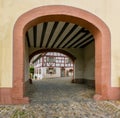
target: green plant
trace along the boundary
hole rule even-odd
[[[34,74],[34,67],[30,67],[29,72],[33,74]]]

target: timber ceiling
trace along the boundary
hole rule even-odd
[[[33,47],[36,48],[36,47],[43,48],[83,48],[93,41],[94,41],[94,38],[92,34],[86,29],[75,24],[70,23],[66,22],[62,22],[58,21],[60,22],[46,22],[38,24],[35,26],[29,29],[26,33],[26,37],[27,43],[29,48]]]

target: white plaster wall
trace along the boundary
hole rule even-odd
[[[119,43],[120,45],[119,25],[120,27],[120,17],[119,13],[120,9],[119,4],[120,6],[120,0],[89,0],[91,1],[85,0],[0,0],[0,44],[1,42],[0,49],[1,60],[0,64],[1,68],[2,71],[0,72],[1,82],[0,87],[12,87],[12,81],[13,77],[12,72],[13,65],[12,58],[13,53],[12,52],[13,44],[12,46],[13,36],[13,28],[15,23],[19,16],[20,16],[27,11],[28,11],[34,8],[45,5],[67,5],[83,9],[88,11],[94,14],[100,18],[107,24],[110,29],[111,33],[111,67],[112,65],[111,72],[111,83],[113,87],[119,87],[120,85],[120,64],[119,62],[120,58],[120,54],[119,52],[120,48]],[[7,66],[7,71],[6,69]]]
[[[78,49],[72,48],[68,49],[63,49],[65,50],[72,54],[72,55],[76,57],[76,59],[74,63],[74,78],[77,79],[81,79],[79,78],[83,79],[84,75],[83,77],[83,70],[84,72],[83,67],[84,66],[83,59],[83,50],[79,48]]]
[[[95,51],[94,42],[91,43],[83,49],[84,57],[83,55],[84,59],[84,79],[94,80],[95,78]]]
[[[56,74],[46,74],[46,68],[43,67],[42,72],[43,77],[42,75],[43,79],[46,78],[44,79],[48,78],[52,78],[61,77],[61,73],[60,68],[55,68],[56,70]]]

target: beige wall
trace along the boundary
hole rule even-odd
[[[120,15],[118,15],[120,10],[120,5],[119,7],[120,2],[119,0],[113,1],[115,0],[110,0],[108,5],[109,9],[108,14],[105,16],[107,17],[106,22],[108,25],[111,32],[111,49],[112,47],[111,52],[111,67],[112,65],[111,72],[111,83],[113,87],[117,87],[120,86],[120,55],[119,50],[120,52],[120,45],[119,47],[120,42],[119,27],[117,26],[120,26]]]
[[[12,46],[11,42],[12,42],[10,38],[6,38],[6,39],[0,41],[0,87],[4,87],[8,86],[11,87],[12,85]]]
[[[2,63],[2,58],[0,58],[0,86],[1,86],[2,77],[1,73],[2,75],[2,66],[1,65],[2,65],[1,61]],[[0,50],[2,53],[2,44],[0,40]],[[0,55],[2,55],[1,52]]]
[[[13,33],[13,29],[15,22],[18,18],[20,16],[25,12],[34,8],[37,7],[45,5],[55,5],[53,4],[62,5],[67,5],[77,7],[88,11],[96,15],[102,19],[109,27],[111,31],[111,39],[112,37],[111,44],[112,49],[111,52],[112,56],[111,65],[112,67],[111,72],[112,72],[111,76],[112,86],[118,87],[119,85],[120,87],[120,64],[119,62],[120,58],[120,54],[119,52],[120,48],[119,43],[120,45],[120,38],[119,40],[120,35],[119,34],[120,16],[118,13],[120,10],[120,6],[119,8],[120,1],[118,0],[89,0],[91,1],[85,0],[0,0],[0,57],[1,55],[0,63],[0,67],[2,71],[0,73],[0,86],[3,87],[11,87],[12,85],[12,45]],[[7,66],[7,71],[6,69]]]

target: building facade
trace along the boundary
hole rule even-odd
[[[71,77],[71,81],[73,77],[73,63],[71,59],[65,55],[61,53],[51,52],[46,52],[48,53],[39,54],[34,57],[33,56],[32,62],[31,60],[32,66],[30,66],[34,68],[34,72],[33,79],[46,79],[51,78],[51,79],[55,78],[66,77]]]
[[[29,60],[35,55],[39,53],[45,53],[51,51],[56,52],[60,52],[69,56],[73,60],[74,64],[74,80],[78,80],[75,82],[81,82],[81,80],[84,80],[95,83],[95,92],[94,99],[101,100],[120,99],[120,66],[119,61],[120,57],[119,50],[120,49],[119,42],[119,24],[120,16],[117,14],[120,9],[119,5],[120,1],[118,0],[115,1],[111,0],[94,0],[90,1],[80,0],[65,0],[67,1],[60,0],[54,1],[56,0],[28,0],[24,1],[14,0],[9,1],[5,0],[0,0],[0,64],[0,104],[12,104],[29,103],[29,98],[26,96],[24,96],[25,86],[28,81],[29,75]]]

